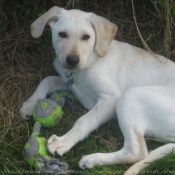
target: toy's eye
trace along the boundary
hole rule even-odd
[[[66,33],[64,32],[59,32],[59,36],[62,38],[67,38],[68,37]]]
[[[82,40],[87,40],[91,37],[90,36],[86,34],[86,36],[85,34],[82,38]]]

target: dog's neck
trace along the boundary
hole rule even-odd
[[[67,78],[66,86],[68,87],[72,85],[73,85],[74,81],[74,80],[73,76],[72,78],[73,72],[71,72],[66,69],[64,69],[65,73],[65,75]]]

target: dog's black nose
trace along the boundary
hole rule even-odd
[[[75,55],[69,55],[66,60],[69,66],[75,67],[79,62],[79,56]]]

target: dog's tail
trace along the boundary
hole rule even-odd
[[[155,162],[154,161],[164,157],[172,152],[174,153],[175,151],[175,143],[170,143],[168,144],[167,144],[156,149],[150,152],[146,158],[140,161],[132,166],[126,171],[124,175],[135,175],[139,173],[142,169],[148,167],[151,162]]]

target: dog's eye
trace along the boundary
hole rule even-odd
[[[88,35],[84,35],[82,38],[82,40],[87,40],[91,37]]]
[[[64,32],[59,32],[59,36],[62,38],[67,38],[68,37],[66,33]]]

